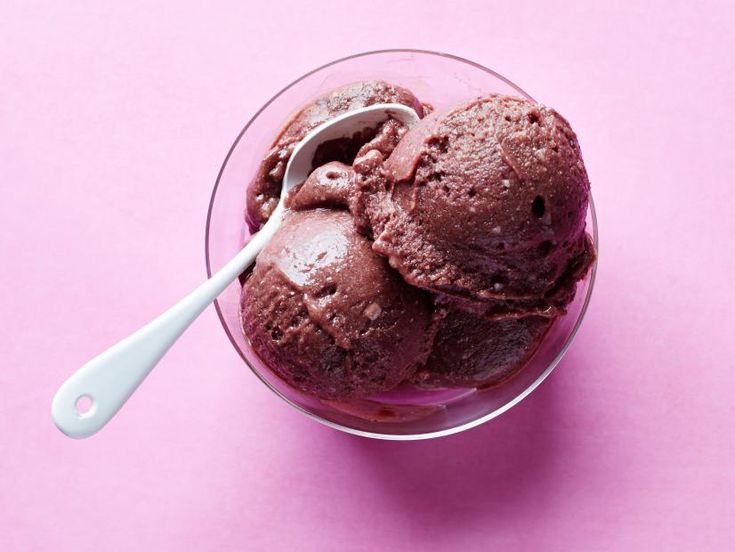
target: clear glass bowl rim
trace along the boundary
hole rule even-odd
[[[592,223],[591,233],[596,254],[596,258],[588,275],[589,283],[582,307],[571,331],[559,352],[537,379],[511,400],[499,408],[477,418],[456,426],[436,431],[414,434],[386,434],[361,430],[326,420],[292,401],[275,388],[252,367],[229,330],[218,300],[213,301],[220,322],[234,349],[260,381],[289,405],[308,417],[331,428],[351,434],[374,439],[401,441],[430,439],[455,434],[478,426],[500,415],[519,403],[530,394],[547,378],[560,362],[576,336],[587,311],[594,286],[599,259],[599,247],[597,218],[593,199],[590,193],[589,206]],[[320,66],[304,74],[281,89],[262,106],[250,119],[239,133],[229,150],[219,170],[211,196],[208,208],[205,231],[205,258],[207,277],[211,277],[213,273],[210,260],[209,241],[211,222],[215,200],[222,175],[234,150],[251,125],[267,107],[287,90],[311,75],[329,67],[352,59],[374,55],[396,53],[409,53],[438,56],[451,59],[474,67],[487,73],[517,89],[522,90],[519,86],[496,72],[480,64],[452,54],[422,49],[382,49],[359,53],[340,58]]]

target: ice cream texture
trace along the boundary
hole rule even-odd
[[[370,241],[356,230],[349,212],[318,208],[290,213],[279,231],[261,253],[242,297],[242,319],[244,328],[254,347],[273,370],[289,383],[305,392],[328,398],[367,396],[393,388],[413,373],[419,362],[425,359],[429,350],[433,308],[427,294],[406,284],[398,274],[390,268],[386,260],[372,250]]]
[[[244,282],[241,304],[243,329],[256,352],[277,375],[302,392],[329,400],[372,397],[404,383],[425,387],[488,387],[501,384],[522,369],[555,321],[574,298],[576,285],[594,261],[595,252],[585,226],[590,187],[577,138],[567,121],[552,109],[526,99],[493,94],[434,112],[406,89],[379,80],[346,85],[313,101],[295,114],[276,137],[247,191],[247,221],[255,229],[266,220],[280,195],[280,180],[294,145],[313,127],[343,112],[376,103],[397,102],[413,107],[422,120],[410,129],[392,118],[375,129],[366,129],[352,137],[325,144],[316,152],[310,177],[288,197],[285,222],[259,256],[251,274]]]
[[[251,228],[256,229],[266,222],[279,200],[282,181],[286,167],[295,146],[312,129],[336,116],[352,110],[380,103],[400,103],[414,108],[419,116],[423,115],[424,108],[417,98],[407,89],[381,81],[367,81],[347,84],[317,98],[292,115],[290,119],[275,138],[247,191],[246,216]],[[331,160],[349,160],[350,146],[335,149],[336,155]],[[316,155],[323,155],[324,149]],[[322,156],[322,162],[327,160]]]

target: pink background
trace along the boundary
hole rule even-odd
[[[101,8],[98,2],[4,2],[0,10],[0,242],[3,335],[0,364],[0,550],[510,550],[723,550],[735,547],[735,408],[735,299],[731,290],[735,269],[734,10],[727,1],[575,2],[407,2],[372,0],[369,8],[330,0],[310,9],[301,2],[266,2],[127,2]],[[579,134],[599,211],[601,242],[600,275],[587,320],[560,368],[529,399],[498,419],[467,433],[435,441],[404,443],[368,441],[324,428],[285,406],[246,369],[230,345],[211,308],[200,318],[113,422],[95,438],[77,442],[63,437],[52,425],[48,404],[57,386],[79,365],[183,295],[204,277],[203,234],[209,195],[223,158],[243,123],[276,91],[309,68],[357,51],[397,46],[436,49],[467,57],[493,68],[567,116]]]

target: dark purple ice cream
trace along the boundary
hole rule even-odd
[[[584,226],[590,188],[576,137],[567,122],[553,110],[523,99],[504,96],[490,96],[454,108],[445,113],[432,113],[407,134],[385,164],[385,172],[392,191],[385,204],[369,213],[375,232],[374,249],[387,257],[408,283],[432,291],[481,302],[509,302],[510,311],[553,312],[559,305],[557,297],[572,273],[584,272],[593,258]]]
[[[311,209],[291,213],[258,257],[254,270],[244,284],[242,300],[242,317],[243,327],[255,350],[274,371],[297,389],[325,398],[363,397],[389,390],[411,375],[428,354],[431,337],[432,313],[430,298],[423,292],[408,285],[388,265],[386,259],[373,252],[370,241],[356,231],[350,214],[341,210]]]
[[[406,382],[425,387],[486,387],[500,384],[518,372],[533,354],[556,319],[573,299],[577,282],[585,275],[596,254],[585,228],[589,183],[575,135],[566,121],[553,110],[526,100],[504,96],[488,96],[428,115],[410,130],[396,120],[325,145],[316,152],[310,177],[287,198],[288,218],[260,255],[242,290],[242,328],[256,351],[273,371],[297,389],[327,400],[371,397]],[[409,90],[378,81],[347,85],[314,101],[295,115],[277,137],[248,192],[248,220],[255,228],[265,221],[278,200],[283,172],[294,145],[313,127],[345,111],[376,103],[397,102],[412,106],[421,117],[428,112]]]
[[[425,108],[412,93],[404,88],[381,81],[367,81],[348,84],[319,97],[294,114],[275,138],[247,192],[247,219],[252,229],[257,229],[265,223],[278,202],[285,169],[294,147],[310,130],[336,116],[349,111],[378,103],[400,103],[413,108],[422,117]],[[317,163],[335,160],[351,162],[356,152],[338,145],[332,152],[331,158],[326,158],[322,149],[321,159],[317,159]]]
[[[433,343],[432,351],[427,361],[413,376],[411,380],[425,386],[440,387],[472,387],[479,386],[488,387],[500,384],[514,375],[535,351],[553,320],[545,317],[535,316],[497,320],[482,318],[460,309],[451,309],[441,321]]]

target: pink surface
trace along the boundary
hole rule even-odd
[[[725,550],[735,546],[734,335],[735,183],[732,97],[735,93],[731,2],[652,1],[643,3],[531,2],[404,3],[373,0],[370,10],[330,1],[310,10],[300,2],[167,3],[131,2],[103,9],[98,3],[5,2],[0,13],[0,142],[3,347],[0,356],[0,550],[512,550]],[[596,291],[585,325],[559,369],[526,402],[483,427],[443,440],[408,443],[375,442],[344,435],[314,423],[282,404],[241,364],[210,308],[171,352],[118,417],[97,437],[79,442],[66,439],[51,424],[48,405],[56,388],[73,369],[177,299],[204,277],[203,225],[212,185],[226,152],[242,125],[272,93],[306,70],[346,54],[398,45],[447,51],[487,64],[566,115],[578,132],[593,183],[601,227],[601,259]]]

